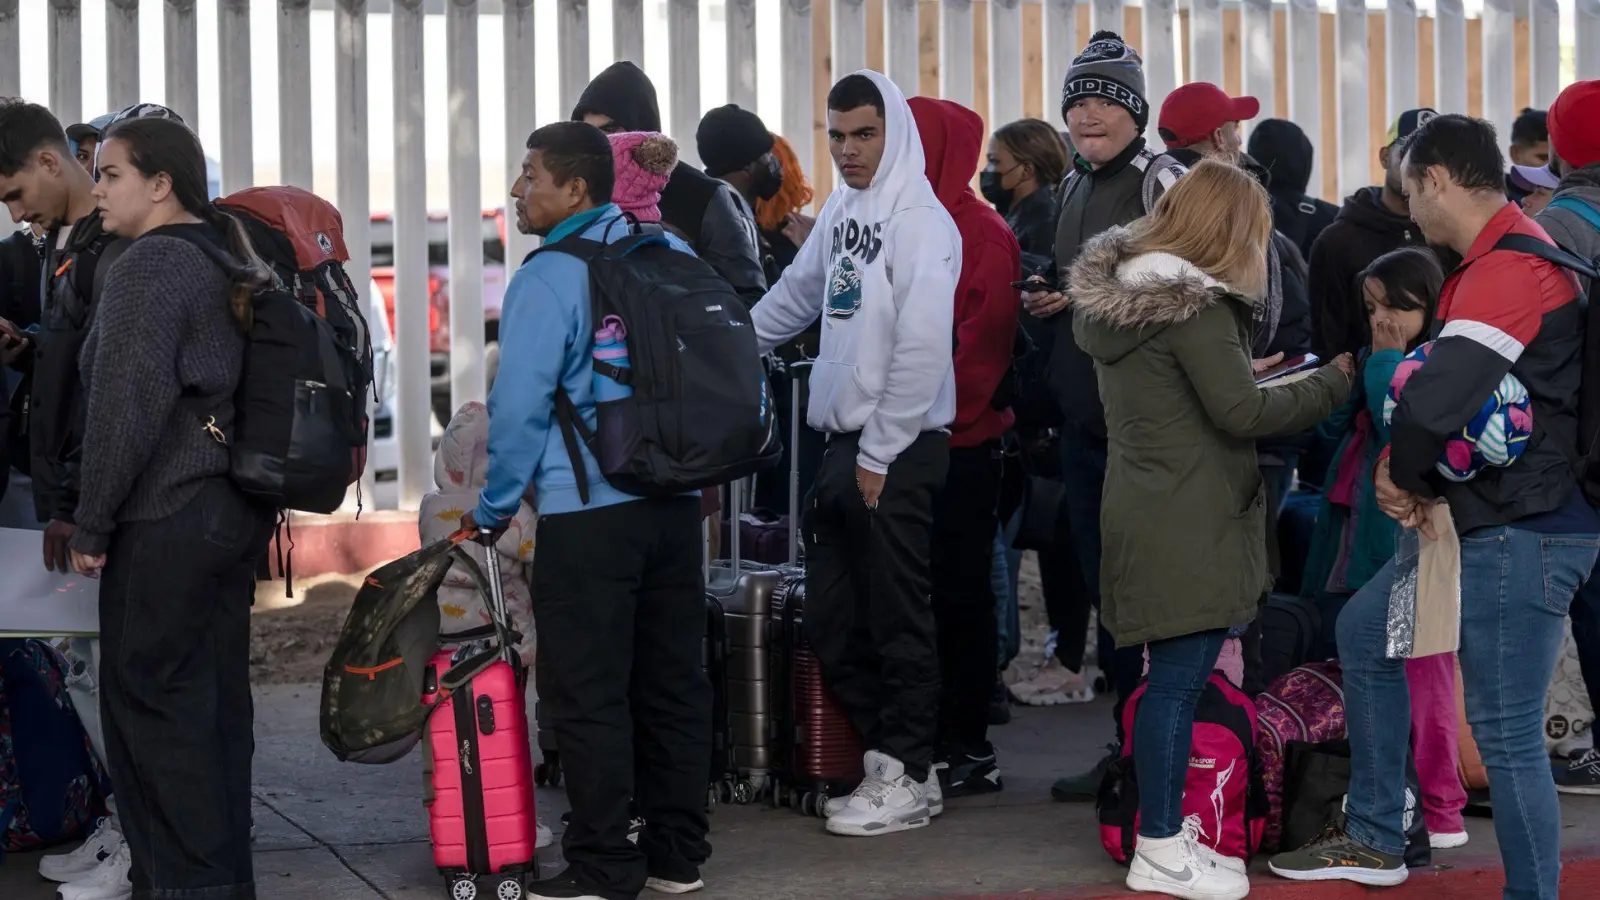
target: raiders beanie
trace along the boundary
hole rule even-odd
[[[1145,94],[1145,81],[1141,56],[1113,31],[1101,31],[1094,34],[1086,48],[1072,62],[1067,73],[1062,96],[1062,119],[1075,100],[1085,97],[1101,97],[1126,108],[1142,131],[1148,125],[1149,109]]]

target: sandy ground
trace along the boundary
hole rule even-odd
[[[324,665],[334,645],[363,575],[321,577],[294,583],[293,597],[286,597],[283,581],[259,583],[252,618],[251,676],[257,685],[320,682]],[[1024,555],[1019,582],[1019,599],[1023,634],[1022,651],[1006,675],[1009,682],[1023,677],[1040,664],[1047,628],[1035,554],[1030,552]]]

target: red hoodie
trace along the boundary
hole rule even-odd
[[[1021,278],[1020,247],[1010,227],[992,207],[978,199],[969,185],[977,170],[984,139],[984,121],[974,112],[952,101],[914,97],[908,100],[919,131],[926,161],[926,176],[955,223],[962,237],[962,266],[955,296],[955,333],[954,368],[957,391],[957,413],[950,427],[952,447],[971,447],[999,439],[1013,423],[1012,412],[991,409],[991,401],[1010,365],[1021,299],[1011,283]]]

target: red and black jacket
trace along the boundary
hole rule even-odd
[[[1437,321],[1443,323],[1427,363],[1409,379],[1391,423],[1390,463],[1392,480],[1400,487],[1426,497],[1444,497],[1450,504],[1457,529],[1463,533],[1479,528],[1504,525],[1562,508],[1574,495],[1584,322],[1576,279],[1563,269],[1531,255],[1493,248],[1501,238],[1511,234],[1528,235],[1553,244],[1544,230],[1509,203],[1483,228],[1461,265],[1443,285]],[[1437,475],[1435,467],[1448,437],[1466,426],[1508,371],[1526,387],[1531,398],[1535,432],[1521,458],[1508,468],[1487,468],[1468,482],[1451,482]]]

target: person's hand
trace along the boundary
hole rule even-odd
[[[1330,364],[1345,375],[1348,383],[1353,383],[1354,378],[1355,368],[1353,357],[1348,353],[1344,353],[1337,356]]]
[[[28,337],[9,320],[0,317],[0,364],[11,365],[21,356],[28,346]]]
[[[86,555],[74,550],[70,552],[72,569],[82,576],[93,578],[98,578],[105,565],[106,558],[104,554],[92,556]]]
[[[1373,323],[1372,328],[1373,337],[1371,346],[1374,353],[1390,350],[1403,351],[1405,347],[1405,338],[1398,323],[1387,319],[1381,319]]]
[[[1418,499],[1409,515],[1399,523],[1404,527],[1417,529],[1425,536],[1431,540],[1437,540],[1438,536],[1432,524],[1432,512],[1437,500],[1426,500]]]
[[[1391,518],[1403,524],[1414,513],[1419,499],[1413,494],[1395,485],[1390,476],[1390,460],[1384,457],[1375,467],[1373,475],[1376,500],[1381,510]]]
[[[1049,289],[1048,283],[1039,275],[1027,280],[1038,282],[1042,290],[1025,292],[1022,296],[1024,310],[1037,318],[1049,318],[1060,312],[1067,305],[1067,298],[1064,292]]]
[[[816,218],[792,211],[785,216],[785,222],[780,232],[797,247],[802,246],[809,237],[815,226]]]
[[[58,520],[51,520],[45,529],[43,543],[43,557],[45,566],[49,571],[65,574],[70,571],[69,543],[76,530],[74,524]]]
[[[1253,374],[1259,375],[1282,362],[1284,358],[1284,353],[1280,352],[1262,359],[1252,359],[1252,366]]]
[[[855,474],[858,490],[866,506],[870,509],[876,509],[884,488],[887,475],[875,473],[865,469],[858,464],[855,468]]]

